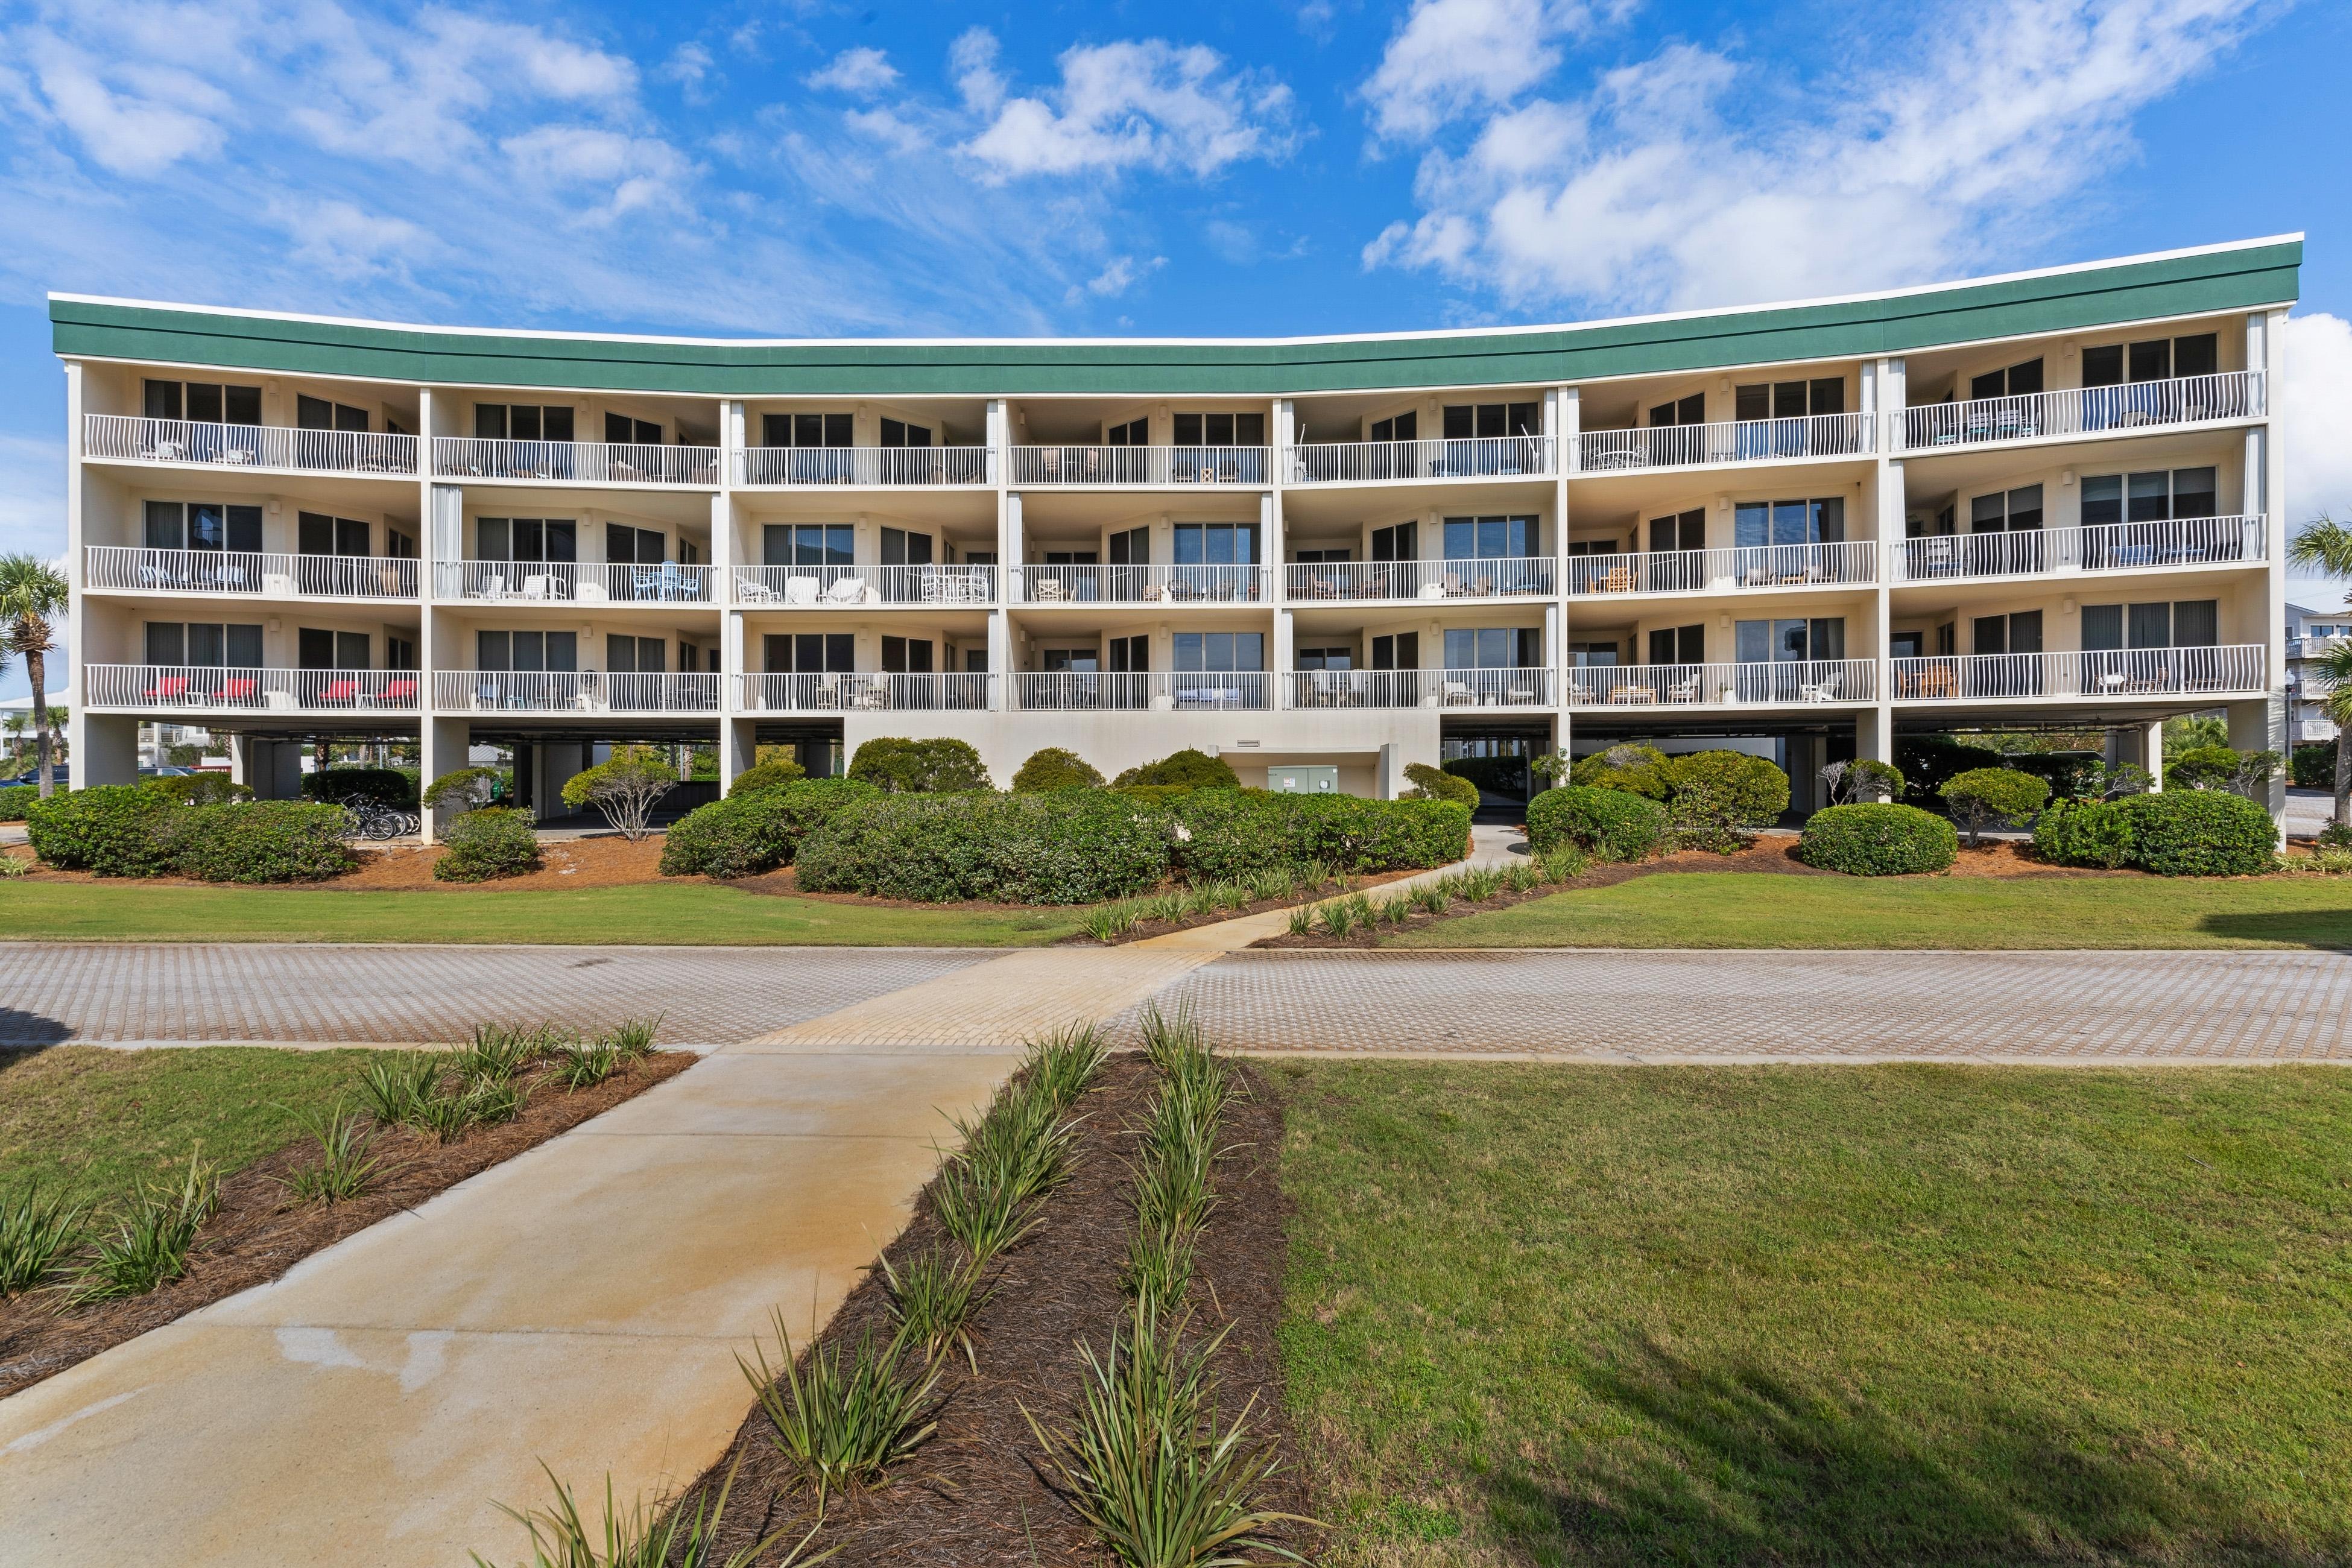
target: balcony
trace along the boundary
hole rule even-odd
[[[611,564],[471,560],[436,563],[435,592],[436,600],[514,604],[550,603],[589,605],[626,603],[709,604],[712,596],[712,569],[707,565],[677,563]]]
[[[1589,472],[1843,458],[1868,454],[1874,450],[1874,419],[1859,413],[1582,432],[1579,438],[1579,468]]]
[[[2255,418],[2266,413],[2263,372],[2249,371],[1924,405],[1902,411],[1902,444],[1910,451],[2092,435],[2137,432],[2149,428]]]
[[[1010,448],[1011,483],[1017,487],[1069,486],[1265,486],[1270,476],[1270,449],[1264,447],[1020,446]]]
[[[1570,556],[1567,562],[1569,593],[1573,595],[1695,594],[1784,588],[1869,586],[1877,582],[1876,542],[1857,541],[1829,543],[1741,547],[1696,551],[1638,552]]]
[[[2265,649],[2257,644],[2192,647],[1899,658],[1892,661],[1893,697],[1899,701],[2025,700],[2048,698],[2076,699],[2260,694],[2265,690]]]
[[[1269,677],[1265,671],[1062,672],[1021,672],[1013,677],[1016,706],[1034,710],[1133,710],[1181,711],[1265,710],[1268,706]]]
[[[2229,566],[2264,562],[2267,552],[2266,519],[2243,515],[1911,538],[1891,553],[1892,582],[1942,581],[2140,570],[2173,566]]]
[[[1870,701],[1874,700],[1877,664],[1872,659],[1826,660],[1578,667],[1570,674],[1569,704],[1572,710],[1724,708],[1754,705],[1812,705]]]
[[[435,477],[598,484],[715,487],[719,482],[719,448],[709,447],[540,441],[461,437],[435,437],[431,446]]]
[[[747,448],[739,455],[739,483],[748,487],[920,488],[987,486],[992,482],[989,448],[982,447],[761,447]]]
[[[396,477],[417,474],[417,439],[413,436],[263,426],[230,425],[91,414],[84,416],[84,453],[88,458],[262,471]]]
[[[418,710],[421,676],[415,671],[92,664],[83,671],[88,707],[140,710],[186,710],[194,712],[257,712],[340,715],[356,713],[415,714]]]
[[[1050,564],[1016,566],[1008,571],[1010,600],[1033,605],[1108,605],[1183,604],[1209,605],[1265,603],[1272,595],[1270,570],[1255,564],[1214,564],[1072,565]]]
[[[945,711],[987,710],[992,706],[994,676],[980,672],[790,673],[746,674],[739,677],[741,708],[753,712],[814,713],[879,710]]]
[[[1293,603],[1433,601],[1523,596],[1549,597],[1555,591],[1555,563],[1550,557],[1503,558],[1351,563],[1292,563],[1285,568],[1286,596]]]
[[[916,565],[739,566],[732,569],[734,602],[739,605],[792,608],[835,608],[888,605],[918,605],[934,606],[986,606],[995,602],[997,568],[985,564]]]
[[[284,598],[415,600],[419,588],[418,562],[412,558],[268,553],[195,550],[155,550],[111,546],[88,546],[85,560],[88,587],[94,591],[125,591],[205,595],[242,595]]]
[[[1293,709],[1548,708],[1554,702],[1555,673],[1547,668],[1365,670],[1299,670],[1287,673],[1289,704]]]
[[[1311,444],[1288,448],[1286,483],[1299,485],[1495,478],[1551,477],[1557,474],[1557,440],[1549,436],[1519,436],[1479,438]]]
[[[435,710],[445,712],[652,714],[717,712],[719,675],[715,673],[600,673],[593,671],[506,671],[444,670],[434,675],[433,694]]]

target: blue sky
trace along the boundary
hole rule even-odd
[[[367,8],[343,0],[145,5],[0,5],[0,550],[61,551],[61,392],[40,300],[47,289],[457,323],[725,333],[1234,333],[1370,330],[1545,320],[1839,292],[2302,229],[2311,240],[2289,371],[2304,417],[2290,434],[2294,514],[2352,510],[2352,178],[2341,141],[2341,61],[2352,56],[2352,6],[2227,0],[1956,0],[1911,5],[1680,5],[1633,0],[1286,0],[1244,5],[1033,7],[773,5]]]

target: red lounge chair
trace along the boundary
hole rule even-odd
[[[255,699],[257,689],[257,681],[248,678],[229,679],[223,683],[221,696],[225,701],[249,702]]]
[[[184,700],[189,683],[185,678],[159,678],[154,686],[143,694],[145,700],[156,701],[175,701]]]
[[[402,679],[387,683],[383,692],[381,701],[390,705],[402,705],[414,703],[419,688],[414,679]]]
[[[329,683],[320,693],[320,700],[324,702],[339,703],[353,701],[358,685],[355,681],[346,679]]]

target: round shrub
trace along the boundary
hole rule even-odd
[[[1154,886],[1168,874],[1171,836],[1165,813],[1110,792],[1067,791],[1046,794],[898,795],[851,801],[801,838],[796,861],[801,886],[931,902],[972,900],[1043,904],[1075,904],[1123,897]]]
[[[433,867],[436,880],[473,882],[521,874],[536,868],[540,858],[539,843],[530,816],[506,807],[481,807],[458,816],[442,837],[446,849]]]
[[[1619,744],[1575,762],[1569,774],[1571,786],[1612,789],[1663,802],[1671,791],[1666,757],[1654,747],[1638,744]]]
[[[2337,755],[2337,742],[2330,741],[2299,743],[2293,748],[2290,758],[2290,781],[2295,787],[2334,789]],[[0,805],[0,819],[5,819],[5,805]]]
[[[337,804],[356,795],[394,809],[410,809],[417,805],[418,784],[412,771],[388,767],[342,766],[319,769],[302,776],[299,789],[307,798]]]
[[[1173,864],[1184,879],[1195,885],[1244,878],[1262,871],[1320,863],[1335,869],[1364,873],[1447,865],[1467,854],[1471,812],[1459,802],[1440,800],[1379,801],[1341,795],[1280,795],[1264,790],[1185,791],[1164,803],[1175,824]]]
[[[1015,773],[1011,785],[1015,792],[1040,792],[1078,787],[1099,788],[1105,782],[1099,772],[1072,751],[1059,747],[1046,747],[1033,753]]]
[[[799,780],[765,788],[744,790],[739,778],[737,788],[723,799],[696,809],[673,825],[667,835],[660,864],[662,875],[726,879],[761,874],[791,862],[806,833],[850,801],[873,797],[877,793],[869,785],[851,780]]]
[[[1475,811],[1481,803],[1480,786],[1469,779],[1423,763],[1413,763],[1405,768],[1405,777],[1416,788],[1402,798],[1451,800]]]
[[[2051,795],[2050,785],[2044,780],[2014,769],[1995,767],[1971,770],[1946,780],[1937,792],[1946,802],[1955,821],[1966,830],[1970,847],[1978,843],[1982,830],[1997,819],[2017,827],[2042,809]]]
[[[780,788],[806,778],[805,771],[798,762],[789,757],[781,757],[757,763],[738,775],[728,792],[730,797],[753,792]]]
[[[2131,863],[2134,858],[2134,825],[2132,816],[2116,802],[2054,800],[2036,819],[2032,839],[2037,858],[2055,865],[2116,869]]]
[[[1231,766],[1222,759],[1188,747],[1167,757],[1123,771],[1114,781],[1114,787],[1153,785],[1199,789],[1240,788],[1240,780]]]
[[[2111,804],[2129,816],[2133,842],[2132,863],[2156,874],[2168,876],[2232,876],[2262,873],[2273,868],[2276,841],[2275,826],[2268,812],[2256,803],[2228,792],[2205,790],[2169,791],[2127,797]]]
[[[421,804],[426,807],[470,811],[484,807],[509,794],[509,777],[508,770],[487,766],[471,766],[445,773],[421,794]]]
[[[344,838],[349,818],[341,806],[314,802],[247,801],[198,805],[166,816],[157,832],[178,874],[212,882],[284,883],[324,880],[350,870],[357,863]]]
[[[1669,825],[1678,842],[1727,853],[1739,848],[1744,831],[1771,825],[1788,806],[1790,794],[1788,775],[1771,761],[1747,753],[1725,750],[1708,750],[1667,758],[1661,770],[1668,785]]]
[[[2167,759],[2164,771],[2166,787],[2176,789],[2225,789],[2231,786],[2237,775],[2241,760],[2239,752],[2225,745],[2205,745],[2188,748]]]
[[[1527,822],[1531,847],[1539,852],[1570,843],[1600,858],[1628,861],[1643,859],[1658,849],[1666,831],[1667,809],[1654,799],[1612,788],[1573,785],[1539,792],[1528,808]]]
[[[846,776],[890,793],[945,793],[990,789],[992,781],[976,750],[968,742],[947,738],[914,739],[882,737],[862,742],[851,762]]]
[[[24,821],[33,803],[38,798],[38,784],[0,786],[0,822]]]
[[[57,868],[89,870],[99,876],[144,877],[165,873],[170,860],[156,831],[164,817],[183,809],[163,794],[138,785],[90,786],[55,795],[47,801],[37,801],[26,813],[28,837],[39,859]]]
[[[1954,863],[1958,844],[1956,831],[1949,820],[1918,808],[1895,804],[1855,804],[1830,807],[1813,814],[1806,822],[1800,839],[1799,857],[1807,864],[1855,876],[1916,875],[1948,870]]]
[[[160,794],[179,805],[214,805],[227,802],[252,800],[254,793],[250,787],[232,781],[225,774],[214,773],[173,775],[158,775],[142,780],[142,786]]]

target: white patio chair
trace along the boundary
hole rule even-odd
[[[1842,683],[1842,672],[1832,671],[1816,683],[1801,683],[1799,689],[1800,700],[1815,703],[1832,701],[1836,699]]]
[[[1675,702],[1694,702],[1698,700],[1703,679],[1696,673],[1680,681],[1675,682],[1667,687],[1665,693],[1666,700]]]
[[[786,605],[794,606],[814,605],[818,601],[819,592],[817,583],[812,577],[796,575],[787,579],[783,584],[782,598]]]

